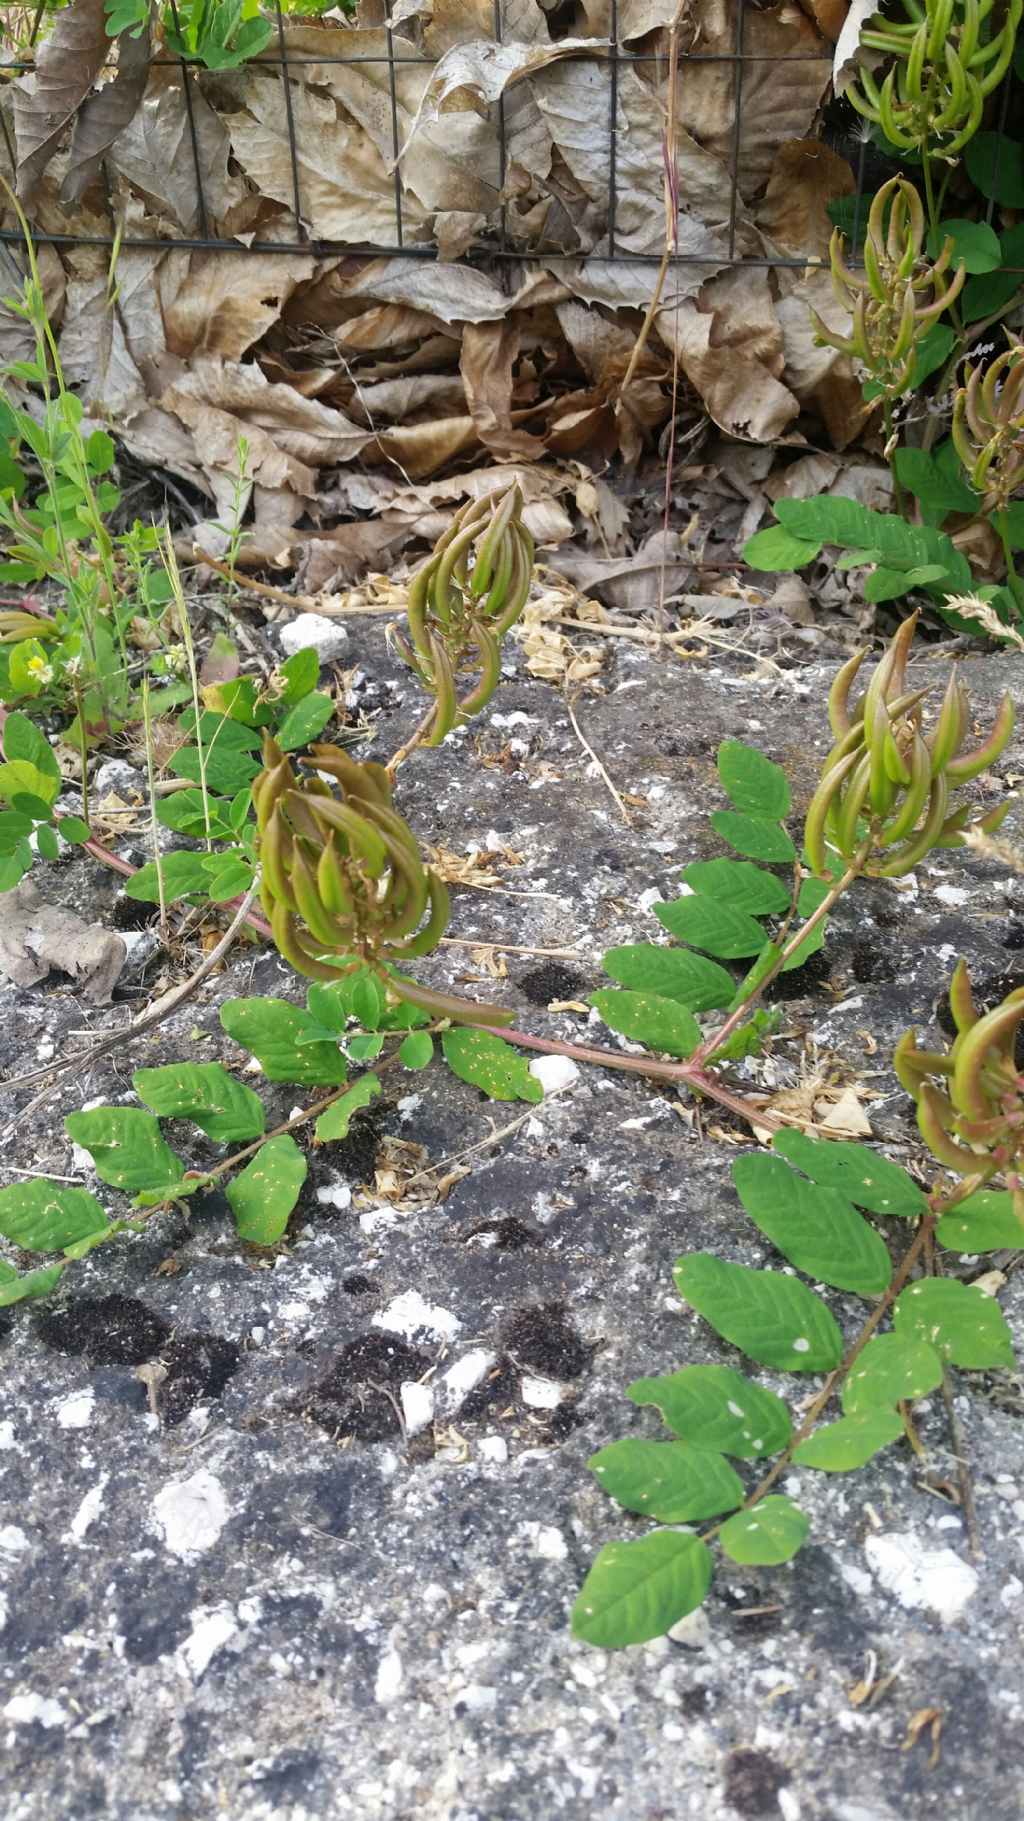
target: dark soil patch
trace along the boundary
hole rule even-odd
[[[355,1296],[370,1294],[375,1290],[375,1284],[373,1279],[364,1273],[353,1273],[342,1280],[342,1289],[348,1294]]]
[[[157,1391],[158,1412],[165,1426],[174,1426],[182,1421],[199,1401],[218,1397],[239,1365],[240,1349],[237,1343],[212,1333],[189,1332],[176,1334],[161,1356],[168,1373]]]
[[[502,1358],[484,1380],[465,1399],[460,1407],[459,1420],[472,1421],[482,1419],[491,1413],[514,1406],[518,1412],[520,1374],[513,1362],[507,1358]]]
[[[780,975],[767,988],[764,995],[766,1002],[798,1000],[823,993],[829,985],[836,958],[834,941],[831,947],[812,955],[802,966]]]
[[[504,1348],[518,1366],[554,1380],[566,1380],[578,1378],[589,1366],[594,1349],[586,1344],[578,1334],[566,1315],[563,1305],[555,1302],[517,1311],[507,1325],[503,1339]]]
[[[170,1326],[161,1316],[136,1299],[115,1293],[101,1298],[82,1298],[58,1310],[43,1310],[34,1320],[35,1331],[44,1344],[59,1352],[82,1357],[101,1365],[145,1363],[159,1353],[170,1333]]]
[[[468,1243],[479,1238],[493,1236],[493,1250],[505,1252],[518,1251],[530,1246],[543,1244],[543,1235],[530,1227],[516,1216],[510,1215],[476,1223],[458,1235],[462,1243]]]
[[[726,1802],[742,1816],[754,1818],[778,1813],[778,1793],[790,1780],[789,1771],[765,1753],[749,1749],[741,1749],[731,1753],[726,1762],[723,1795]]]
[[[359,1114],[352,1120],[347,1137],[330,1146],[330,1163],[333,1171],[339,1171],[351,1184],[358,1185],[372,1182],[381,1141],[383,1124],[393,1109],[391,1102],[382,1102]]]
[[[402,1382],[419,1380],[432,1364],[430,1356],[398,1338],[382,1334],[367,1334],[348,1344],[337,1355],[332,1366],[297,1409],[306,1414],[337,1439],[347,1435],[368,1442],[381,1441],[401,1432],[399,1393]]]
[[[518,986],[530,1002],[538,1006],[545,1007],[553,1001],[564,1001],[580,997],[581,992],[589,990],[589,983],[585,976],[557,962],[547,962],[520,977]]]
[[[879,946],[878,942],[863,940],[854,944],[851,955],[851,969],[855,982],[865,984],[890,981],[896,978],[896,969],[892,960]]]
[[[137,932],[147,929],[157,915],[152,904],[132,899],[124,895],[118,895],[109,911],[109,919],[114,929],[123,932]]]

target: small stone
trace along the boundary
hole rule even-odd
[[[546,1095],[557,1092],[569,1087],[579,1075],[578,1065],[570,1058],[556,1055],[536,1057],[529,1065],[529,1071],[534,1078],[540,1082]]]
[[[340,655],[348,643],[348,631],[338,622],[314,613],[303,613],[281,628],[280,637],[282,647],[289,656],[295,655],[301,650],[311,648],[316,651],[321,664],[325,664]]]
[[[554,1409],[561,1403],[563,1396],[562,1386],[557,1382],[532,1376],[524,1376],[521,1383],[521,1393],[522,1401],[531,1408],[544,1409]]]
[[[116,795],[122,799],[141,798],[145,793],[143,774],[125,760],[115,758],[104,761],[98,768],[91,781],[91,793],[100,801],[109,795]]]

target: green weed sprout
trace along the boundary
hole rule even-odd
[[[902,0],[905,20],[875,16],[861,33],[860,45],[894,59],[881,82],[863,65],[845,94],[855,109],[881,129],[890,144],[904,152],[935,152],[944,159],[955,158],[980,127],[985,100],[1002,81],[1011,60],[1024,0],[1009,0],[998,29],[993,28],[994,0]]]
[[[997,1173],[1003,1174],[1012,1195],[1014,1212],[1024,1225],[1024,1078],[1015,1057],[1016,1038],[1024,1016],[1024,987],[1011,991],[995,1009],[982,1016],[975,1005],[967,964],[961,958],[950,982],[949,1005],[958,1034],[948,1054],[919,1048],[913,1028],[900,1039],[893,1056],[898,1079],[916,1101],[918,1125],[926,1146],[941,1165],[958,1174],[988,1180]]]
[[[988,738],[972,751],[963,751],[971,716],[969,698],[953,669],[935,723],[927,736],[922,730],[922,706],[927,690],[906,690],[906,667],[917,620],[916,613],[903,623],[885,651],[858,705],[851,709],[850,692],[867,652],[857,651],[838,671],[829,694],[829,716],[835,742],[807,811],[804,840],[809,864],[817,874],[827,874],[826,847],[830,844],[848,864],[874,877],[897,878],[911,871],[933,848],[962,846],[968,827],[993,832],[1007,812],[1005,801],[971,824],[969,805],[950,806],[953,791],[984,773],[1005,749],[1014,728],[1014,708],[1010,694],[1004,695]]]
[[[478,713],[491,698],[500,681],[501,642],[526,605],[533,572],[534,543],[522,520],[523,498],[517,482],[504,492],[466,503],[411,580],[406,614],[411,642],[395,637],[396,650],[436,699],[422,743],[437,747],[452,729]],[[459,674],[473,653],[480,677],[467,694],[459,698]]]
[[[836,298],[853,317],[851,333],[844,336],[830,329],[812,308],[811,313],[818,343],[828,345],[860,361],[882,396],[890,402],[903,393],[912,375],[917,339],[955,301],[965,281],[966,270],[963,264],[949,277],[954,242],[948,238],[938,259],[930,263],[924,256],[926,225],[923,205],[915,187],[902,177],[894,177],[877,192],[870,210],[863,251],[864,275],[852,271],[844,260],[844,238],[837,228],[830,241],[830,265]]]
[[[438,946],[449,920],[449,895],[439,876],[423,863],[414,834],[392,805],[392,785],[386,768],[373,762],[359,764],[334,744],[314,744],[309,751],[310,776],[297,776],[288,757],[271,737],[263,736],[264,769],[252,784],[262,876],[261,897],[279,953],[301,974],[318,981],[337,981],[368,964],[401,997],[437,1016],[487,1024],[508,1021],[509,1014],[392,977],[386,964],[428,954]]]

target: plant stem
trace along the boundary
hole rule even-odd
[[[1015,567],[1007,511],[1003,506],[993,516],[994,523],[1000,539],[1006,571],[1006,583],[1020,615],[1024,618],[1024,580],[1018,574]]]
[[[851,864],[815,910],[779,950],[771,967],[757,983],[741,1004],[734,1008],[718,1031],[704,1039],[689,1061],[689,1067],[702,1068],[708,1059],[728,1038],[734,1030],[754,1008],[766,989],[783,969],[790,958],[829,914],[838,899],[861,874],[872,844],[865,842]]]
[[[386,764],[386,768],[392,780],[396,771],[422,742],[424,738],[429,732],[434,720],[436,711],[433,704],[408,739],[399,747]]]

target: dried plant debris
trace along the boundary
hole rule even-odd
[[[279,43],[229,73],[193,67],[187,95],[178,68],[148,60],[148,36],[118,38],[114,80],[101,0],[70,0],[41,44],[35,69],[13,80],[1,99],[0,167],[42,232],[132,240],[188,235],[302,246],[296,253],[122,247],[111,287],[107,245],[44,248],[43,275],[68,377],[92,412],[115,423],[130,453],[187,480],[209,498],[211,525],[229,504],[239,435],[247,438],[257,529],[249,560],[294,563],[316,532],[338,551],[334,572],[353,580],[388,545],[437,529],[448,503],[426,484],[457,465],[516,464],[538,539],[554,545],[570,534],[558,484],[537,466],[595,448],[633,461],[673,414],[673,356],[689,383],[676,405],[698,423],[706,412],[729,434],[759,441],[784,435],[804,407],[816,411],[839,446],[858,432],[865,408],[848,358],[815,344],[806,305],[811,300],[837,330],[826,272],[730,270],[731,257],[823,256],[830,230],[825,203],[855,187],[850,165],[809,137],[830,75],[832,20],[785,3],[746,9],[742,120],[734,138],[736,0],[648,0],[618,8],[622,46],[663,53],[674,20],[680,49],[707,59],[680,67],[676,139],[679,249],[701,262],[675,268],[662,288],[644,349],[634,358],[639,328],[652,301],[666,232],[663,149],[669,62],[661,55],[609,72],[607,0],[553,13],[535,0],[518,0],[497,44],[490,5],[466,12],[423,2],[393,7],[398,162],[395,153],[383,8],[363,4],[356,24],[288,17],[283,24],[290,108],[283,107]],[[359,459],[393,496],[367,544],[356,509],[326,515],[332,478]],[[622,515],[596,479],[582,506],[605,561],[621,549]],[[647,256],[646,265],[610,260],[609,108],[618,108],[614,252]],[[491,251],[500,241],[532,262],[495,273],[456,262],[468,251]],[[437,247],[438,261],[391,257],[396,245]],[[461,475],[452,503],[473,495],[473,475]],[[196,186],[193,137],[203,172],[202,204]]]
[[[96,1005],[107,1004],[126,960],[127,948],[122,937],[95,924],[88,924],[75,911],[46,903],[30,880],[24,879],[4,896],[4,917],[0,925],[0,970],[17,986],[30,986],[45,978],[52,968],[71,976],[87,1000]]]

